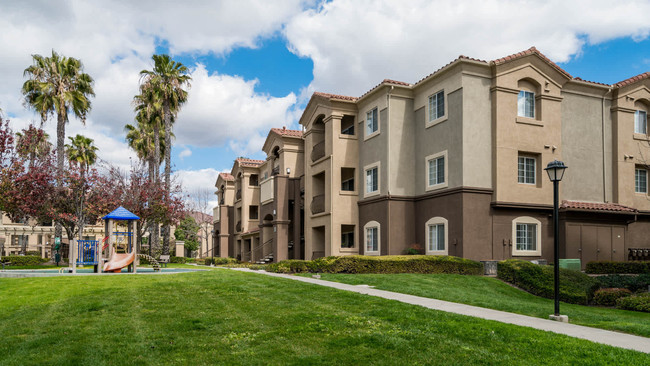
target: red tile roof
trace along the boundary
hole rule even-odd
[[[463,60],[474,61],[483,63],[488,64],[488,62],[484,60],[469,57],[462,55],[459,56],[459,57],[455,59],[443,66],[416,82],[414,85],[417,85],[421,83],[433,75],[437,73],[455,63],[459,61],[459,60]]]
[[[234,177],[231,174],[227,173],[220,173],[219,175],[223,180],[228,181],[234,181]]]
[[[357,99],[360,99],[371,93],[373,91],[381,86],[387,84],[391,85],[389,84],[404,86],[411,86],[411,84],[405,82],[397,81],[389,79],[384,79],[383,81],[372,88],[363,94]]]
[[[647,78],[650,77],[650,72],[645,72],[641,74],[640,74],[614,84],[615,86],[620,87],[626,86],[636,82]]]
[[[313,94],[317,96],[319,96],[330,99],[336,99],[348,101],[355,101],[359,98],[348,96],[338,95],[334,94],[319,92],[314,92]]]
[[[574,78],[566,71],[549,59],[539,51],[533,46],[527,50],[497,59],[491,62],[498,65],[515,60],[519,58],[535,54],[546,61],[558,71],[563,74],[570,79]]]
[[[604,86],[610,87],[611,85],[599,82],[591,81],[583,79],[579,77],[575,77],[573,80],[579,81],[592,84]]]
[[[587,202],[573,201],[563,200],[560,208],[569,209],[594,210],[601,211],[626,212],[636,212],[638,211],[634,208],[614,203],[599,203]]]
[[[260,160],[250,159],[242,157],[240,157],[235,160],[239,163],[240,166],[255,167],[257,167],[262,164],[265,163],[265,160]]]
[[[271,128],[271,131],[281,136],[292,137],[301,138],[303,134],[301,130],[290,130],[283,126],[283,128],[282,129],[278,128]]]

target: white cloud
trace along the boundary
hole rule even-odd
[[[260,131],[267,133],[269,128],[286,125],[291,117],[289,110],[296,101],[296,97],[293,93],[281,98],[277,98],[255,92],[256,80],[247,81],[240,77],[213,73],[209,75],[204,65],[197,65],[192,74],[192,86],[187,103],[180,112],[174,127],[177,142],[181,144],[190,144],[194,146],[219,146],[230,142],[231,146],[243,146],[240,150],[245,153],[252,153],[257,152],[261,149],[264,139],[260,137]]]
[[[205,191],[212,192],[216,191],[215,184],[220,171],[213,169],[201,169],[199,170],[180,170],[174,173],[175,179],[182,185],[183,191],[189,193],[190,196],[186,198],[186,202],[189,206],[188,207],[196,209],[196,197],[192,196],[198,194],[199,191]],[[218,200],[216,195],[210,195],[210,200],[208,204],[207,214],[212,214],[211,209],[217,206]]]
[[[180,159],[185,159],[183,158],[189,157],[192,155],[192,151],[189,147],[185,146],[181,152],[178,155]]]
[[[443,1],[414,0],[410,1],[336,0],[324,4],[318,9],[305,11],[292,19],[284,29],[294,53],[314,60],[314,79],[306,94],[314,90],[359,96],[385,78],[394,79],[413,83],[462,54],[487,60],[497,58],[535,46],[555,62],[563,62],[578,54],[585,43],[597,43],[620,37],[630,36],[637,40],[646,38],[650,30],[647,15],[650,11],[650,3],[646,1],[614,2],[608,1],[498,1],[494,0],[476,1],[447,0]]]

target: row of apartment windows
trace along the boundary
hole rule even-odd
[[[519,217],[513,220],[513,235],[515,244],[513,248],[513,255],[526,256],[537,256],[541,255],[541,247],[540,238],[541,222],[531,217]],[[425,232],[426,254],[448,254],[448,220],[442,217],[434,217],[426,222],[425,227]],[[375,221],[371,221],[364,226],[364,231],[365,253],[370,255],[374,254],[379,255],[381,242],[380,233],[380,224]]]

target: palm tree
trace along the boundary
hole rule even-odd
[[[162,55],[153,55],[154,66],[153,70],[142,70],[140,74],[142,78],[141,90],[142,94],[151,93],[155,94],[155,98],[162,106],[162,111],[165,135],[165,176],[165,188],[168,193],[170,191],[171,167],[171,125],[180,110],[181,106],[187,101],[188,93],[185,89],[190,87],[190,83],[191,77],[188,75],[189,69],[181,63],[172,60],[170,56],[164,54]],[[163,251],[166,255],[169,251],[169,226],[165,224],[164,231],[164,242]],[[156,155],[159,151],[155,149]]]
[[[22,91],[25,97],[25,105],[39,113],[41,120],[41,128],[51,114],[57,116],[57,161],[58,185],[62,185],[62,180],[64,165],[64,151],[65,125],[68,121],[70,112],[80,119],[84,125],[87,116],[91,109],[90,97],[95,95],[93,89],[93,79],[87,74],[83,72],[83,65],[80,60],[70,57],[66,57],[58,54],[53,50],[50,58],[39,55],[32,55],[33,64],[24,70],[24,76],[30,78],[23,84]],[[58,222],[55,229],[55,236],[60,237],[62,232],[61,226]]]
[[[69,145],[65,144],[69,161],[79,165],[82,169],[82,174],[88,171],[89,167],[95,163],[97,158],[97,147],[93,145],[94,140],[79,134],[74,137],[69,137],[71,144]]]

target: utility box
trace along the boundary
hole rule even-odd
[[[559,259],[559,266],[560,268],[572,270],[577,271],[581,271],[581,260],[579,259]]]

